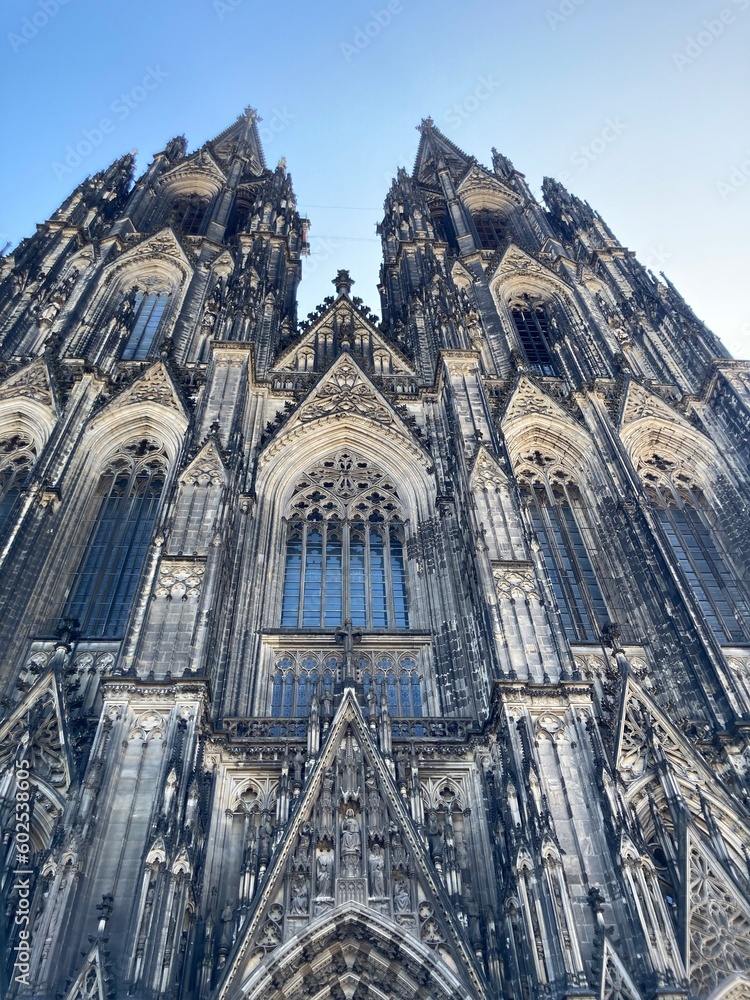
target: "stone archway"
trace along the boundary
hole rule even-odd
[[[229,1000],[384,1000],[471,1000],[479,997],[481,990],[475,991],[469,985],[473,978],[469,970],[460,976],[452,953],[441,954],[418,942],[395,924],[357,903],[350,903],[336,909],[328,918],[313,923],[304,933],[293,938],[268,957],[258,952],[249,960],[256,965],[240,985],[221,994]]]

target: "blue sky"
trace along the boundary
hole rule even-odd
[[[326,2],[235,0],[20,0],[2,5],[0,37],[5,69],[0,244],[15,243],[49,215],[79,181],[130,149],[139,149],[139,170],[175,134],[185,133],[192,150],[224,129],[248,104],[258,108],[268,164],[286,155],[301,210],[311,218],[312,256],[305,261],[300,297],[301,317],[331,290],[337,268],[349,267],[357,283],[354,290],[379,314],[377,278],[381,250],[374,230],[395,167],[412,165],[418,138],[415,126],[428,114],[458,146],[488,164],[493,144],[512,159],[538,194],[543,175],[555,175],[599,210],[621,240],[655,271],[664,270],[700,316],[718,333],[736,357],[750,357],[750,252],[747,235],[750,212],[750,0],[439,0],[330,0]],[[91,150],[77,162],[68,153],[82,143]]]

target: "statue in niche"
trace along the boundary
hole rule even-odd
[[[371,832],[380,833],[383,827],[382,808],[382,803],[378,788],[375,774],[373,770],[369,768],[365,782],[366,790],[366,797],[368,812],[368,825]]]
[[[393,897],[394,913],[405,913],[410,910],[411,904],[408,881],[404,876],[399,876],[394,883]]]
[[[270,858],[273,830],[268,812],[264,810],[261,821],[259,832],[259,859],[263,862],[267,862]]]
[[[400,831],[396,823],[392,822],[390,826],[391,838],[391,858],[393,868],[406,868],[407,858],[406,850],[403,845]]]
[[[385,861],[380,845],[376,844],[372,847],[369,857],[368,864],[370,883],[370,889],[372,897],[382,897],[385,893],[385,879],[384,875]]]
[[[321,835],[324,837],[330,837],[333,832],[333,819],[334,803],[333,792],[335,779],[333,771],[329,769],[324,776],[323,781],[323,786],[320,801],[321,829]]]
[[[361,845],[360,826],[355,816],[354,810],[350,807],[346,811],[346,815],[341,828],[341,849],[345,877],[355,877],[360,875]]]
[[[331,897],[332,880],[333,858],[332,853],[326,852],[320,854],[317,859],[316,870],[318,896]]]
[[[293,879],[291,888],[290,915],[300,916],[301,915],[307,915],[308,911],[309,894],[307,880],[304,875],[298,874]]]

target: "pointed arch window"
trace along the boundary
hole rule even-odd
[[[350,617],[355,627],[378,630],[407,629],[409,625],[403,516],[395,487],[380,469],[348,452],[342,452],[307,474],[298,482],[287,519],[286,558],[282,602],[281,626],[300,629],[335,628]]]
[[[78,619],[82,635],[93,638],[118,638],[122,636],[131,604],[143,566],[158,511],[165,480],[166,464],[163,455],[147,440],[124,450],[108,467],[99,481],[93,506],[94,514],[88,528],[85,550],[79,564],[63,617]]]
[[[643,466],[642,472],[654,509],[668,542],[693,593],[708,626],[721,643],[750,643],[750,603],[729,560],[724,554],[714,525],[710,507],[701,489],[673,463],[654,454]]]
[[[549,377],[557,376],[558,372],[552,348],[552,339],[551,326],[547,312],[543,306],[527,303],[515,306],[512,310],[513,321],[530,369],[540,376]]]
[[[4,536],[11,527],[18,513],[21,497],[36,458],[35,449],[30,439],[22,435],[15,435],[0,441],[0,537]]]
[[[133,325],[127,341],[122,352],[122,360],[146,360],[151,352],[158,332],[165,314],[169,296],[166,292],[149,293],[145,292],[136,292],[134,302]]]
[[[173,203],[172,210],[172,218],[174,225],[187,235],[196,235],[200,234],[208,208],[209,200],[198,195],[190,195],[177,198]]]
[[[488,210],[481,210],[472,216],[481,248],[487,250],[497,250],[503,241],[505,221],[499,213]]]
[[[537,473],[524,470],[519,478],[526,499],[533,528],[539,543],[566,637],[573,642],[589,642],[598,640],[601,628],[608,619],[607,609],[584,538],[584,513],[579,491],[563,471],[550,469],[551,459],[544,459],[538,451],[532,460],[539,468]]]

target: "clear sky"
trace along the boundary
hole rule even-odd
[[[418,138],[415,126],[428,114],[457,145],[487,165],[493,145],[512,159],[538,194],[543,176],[554,175],[600,212],[619,238],[656,272],[662,270],[737,357],[750,357],[750,0],[325,0],[317,3],[297,0],[8,0],[0,12],[4,86],[0,246],[18,241],[49,215],[80,180],[130,149],[139,149],[139,171],[172,135],[184,133],[192,150],[221,131],[249,104],[258,109],[268,165],[286,155],[301,210],[311,218],[312,256],[305,261],[300,296],[301,317],[331,291],[337,268],[348,267],[357,283],[354,290],[379,314],[377,286],[380,246],[374,231],[391,178],[399,165],[412,166]]]

